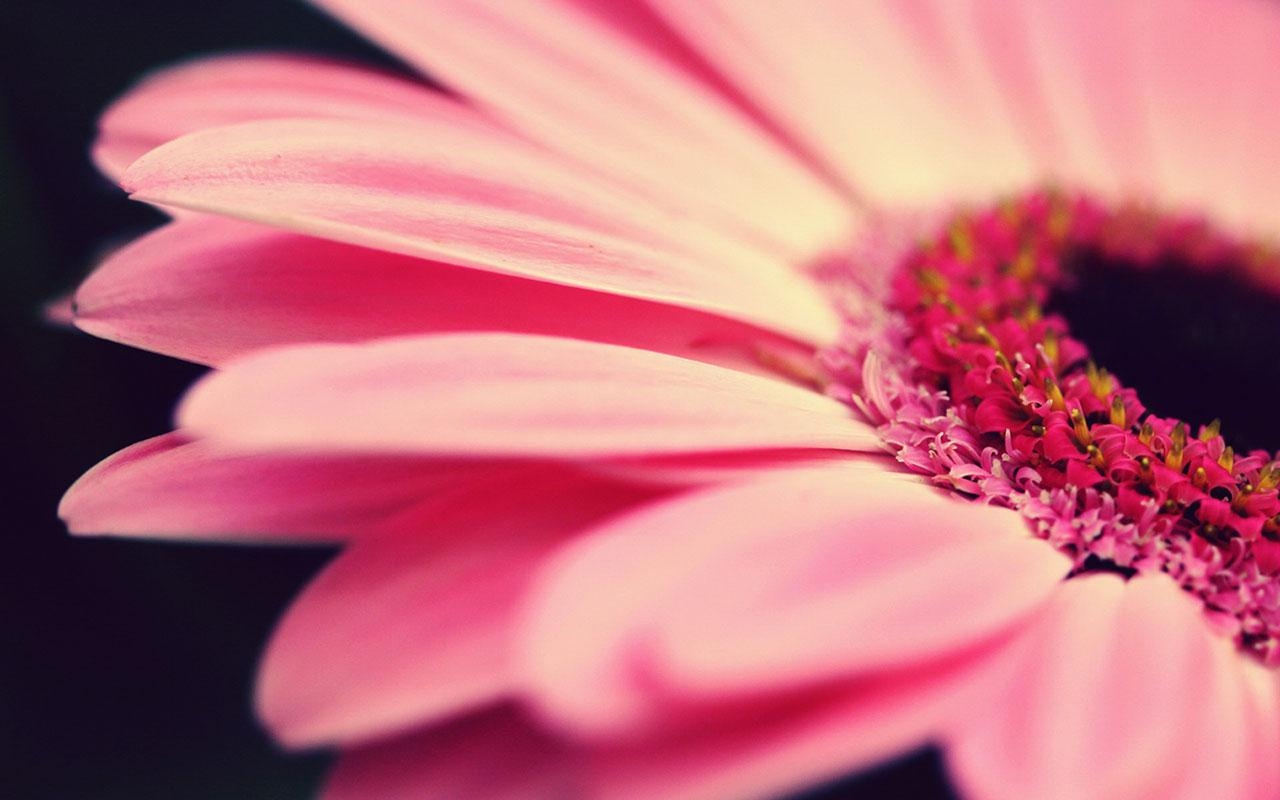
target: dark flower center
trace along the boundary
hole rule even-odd
[[[1220,417],[1224,438],[1240,452],[1260,448],[1274,450],[1277,442],[1275,399],[1280,392],[1280,359],[1272,356],[1272,343],[1280,341],[1280,296],[1242,278],[1227,252],[1213,262],[1194,265],[1181,256],[1165,254],[1147,266],[1093,249],[1079,249],[1066,255],[1067,284],[1051,295],[1046,311],[1064,316],[1074,336],[1088,343],[1093,358],[1138,392],[1147,407],[1188,422],[1194,428]]]

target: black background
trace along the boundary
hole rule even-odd
[[[239,548],[69,537],[54,515],[58,497],[81,472],[116,449],[166,430],[173,403],[200,368],[115,345],[42,322],[41,305],[72,289],[104,247],[142,232],[161,220],[155,212],[127,200],[91,167],[87,155],[97,115],[108,102],[149,70],[198,54],[243,49],[323,52],[394,65],[388,58],[301,2],[229,0],[200,4],[138,0],[102,2],[6,0],[0,11],[0,256],[3,341],[0,345],[0,391],[6,471],[0,492],[5,547],[0,558],[0,605],[4,636],[0,654],[0,798],[19,800],[133,800],[310,797],[321,780],[326,758],[280,753],[257,727],[248,707],[256,656],[279,611],[328,555],[322,551],[260,547]],[[826,793],[822,797],[928,797],[941,791],[936,757],[925,755]]]

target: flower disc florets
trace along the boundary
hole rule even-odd
[[[836,392],[879,425],[883,439],[905,466],[963,493],[1020,510],[1036,534],[1075,560],[1074,575],[1090,571],[1163,572],[1201,600],[1211,621],[1266,664],[1280,666],[1280,463],[1267,451],[1236,452],[1226,443],[1217,422],[1199,426],[1149,413],[1134,390],[1091,360],[1088,344],[1072,337],[1066,318],[1045,310],[1054,294],[1072,283],[1072,264],[1085,252],[1141,270],[1158,270],[1173,259],[1194,269],[1261,286],[1275,272],[1276,256],[1261,246],[1239,243],[1195,219],[1165,217],[1133,206],[1113,210],[1088,198],[1041,191],[977,213],[960,213],[899,258],[890,286],[861,288],[882,293],[888,314],[854,308],[843,345],[825,354]]]

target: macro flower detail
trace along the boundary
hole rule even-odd
[[[1276,685],[1280,470],[1264,450],[1231,449],[1232,426],[1176,420],[1078,332],[1061,304],[1090,269],[1160,282],[1169,266],[1274,293],[1274,254],[1259,242],[1276,229],[1266,154],[1276,141],[1271,57],[1280,41],[1280,14],[1260,2],[1014,3],[693,2],[327,0],[320,5],[440,85],[319,59],[279,55],[217,56],[151,76],[105,113],[94,157],[132,196],[171,213],[168,224],[111,254],[76,293],[76,324],[90,333],[214,367],[180,402],[175,431],[112,455],[69,489],[60,511],[74,532],[240,541],[340,542],[344,549],[286,611],[262,659],[256,711],[280,743],[340,750],[325,798],[728,798],[780,796],[844,776],[928,744],[940,745],[957,787],[972,798],[1268,798],[1280,789],[1280,686]],[[1218,126],[1219,136],[1188,130],[1187,119]]]
[[[1272,667],[1280,662],[1275,630],[1280,618],[1280,497],[1280,463],[1264,449],[1236,455],[1214,421],[1193,434],[1188,423],[1147,413],[1136,392],[1090,360],[1087,344],[1072,337],[1065,319],[1043,311],[1054,290],[1069,282],[1071,260],[1107,258],[1111,269],[1153,272],[1178,268],[1268,287],[1280,265],[1267,249],[1235,243],[1192,219],[1165,219],[1134,208],[1113,213],[1088,200],[1040,193],[950,222],[936,238],[905,258],[884,304],[900,313],[890,318],[906,331],[865,321],[849,325],[845,348],[828,359],[854,368],[839,392],[876,422],[903,464],[957,490],[1022,511],[1039,535],[1073,558],[1075,574],[1108,569],[1124,572],[1162,572],[1201,599],[1216,623],[1227,627],[1239,646]]]

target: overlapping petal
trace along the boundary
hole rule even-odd
[[[371,69],[320,58],[271,54],[243,54],[198,59],[159,72],[142,81],[103,113],[92,155],[107,175],[118,179],[139,156],[186,133],[252,120],[294,118],[377,119],[435,121],[477,128],[491,124],[453,98],[410,80]]]
[[[548,334],[628,345],[704,359],[747,364],[762,346],[785,350],[789,343],[760,329],[711,314],[665,304],[462,267],[340,243],[240,221],[200,215],[180,219],[116,251],[80,286],[75,296],[75,323],[94,335],[202,363],[217,364],[264,347],[305,342],[346,342],[413,333],[466,330]]]
[[[601,174],[613,176],[660,202],[710,210],[736,235],[769,244],[802,261],[841,243],[851,232],[848,204],[705,82],[709,72],[697,68],[697,59],[672,60],[670,35],[647,26],[642,41],[633,40],[637,12],[620,4],[575,2],[571,0],[516,0],[497,7],[482,0],[431,0],[425,3],[402,0],[323,0],[319,4],[394,53],[477,102],[481,107],[530,139],[569,154]]]
[[[369,529],[438,491],[500,470],[491,464],[406,458],[381,458],[232,452],[178,431],[141,442],[110,456],[81,477],[66,493],[58,512],[74,533],[255,541],[272,540],[339,540]]]
[[[424,504],[380,526],[377,536],[365,537],[348,548],[305,589],[277,627],[266,653],[257,690],[260,716],[280,740],[295,747],[376,738],[484,706],[509,695],[518,683],[513,655],[518,609],[533,573],[552,549],[601,517],[653,497],[656,491],[632,488],[549,466],[500,473],[440,492]]]
[[[420,800],[424,798],[447,798],[459,800],[554,800],[571,796],[574,788],[560,745],[528,724],[516,710],[503,707],[413,735],[345,752],[322,793],[323,800]]]
[[[613,191],[541,152],[500,135],[488,138],[454,127],[333,120],[272,120],[246,123],[190,134],[150,152],[131,166],[122,182],[137,198],[160,204],[241,218],[350,243],[497,272],[711,310],[818,342],[830,341],[839,323],[834,313],[812,284],[800,280],[786,263],[621,192]]]
[[[1029,538],[1017,514],[942,498],[925,485],[900,480],[894,473],[832,468],[782,471],[733,486],[686,495],[604,524],[552,562],[532,603],[525,644],[532,694],[550,716],[578,729],[613,730],[650,725],[670,698],[715,698],[782,689],[905,666],[973,646],[1026,616],[1051,594],[1068,566],[1062,557]]]
[[[851,418],[845,405],[807,389],[766,377],[644,350],[560,338],[499,334],[454,334],[386,340],[366,345],[297,346],[253,356],[205,379],[189,394],[178,414],[183,427],[236,447],[304,452],[351,452],[476,456],[612,457],[779,448],[879,450],[878,438],[870,427]]]
[[[654,6],[741,89],[863,197],[887,206],[927,203],[939,197],[986,196],[1034,182],[1042,165],[1034,164],[1001,103],[982,50],[970,32],[949,23],[969,21],[952,3],[851,3],[838,0],[814,0],[783,14],[769,0],[654,0]]]
[[[1226,642],[1213,638],[1194,603],[1176,585],[1161,576],[1125,581],[1105,575],[1067,581],[1036,624],[1029,627],[1021,656],[1007,658],[992,681],[988,708],[975,708],[950,751],[959,782],[975,796],[990,798],[1073,798],[1193,797],[1221,790],[1224,796],[1248,796],[1244,757],[1248,748],[1241,664]]]

